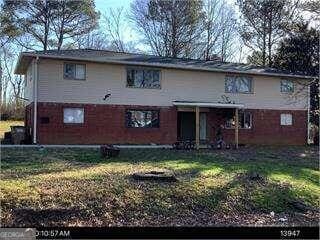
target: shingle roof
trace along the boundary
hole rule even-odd
[[[286,72],[273,68],[255,66],[255,65],[239,63],[223,62],[215,60],[213,61],[209,61],[193,59],[179,58],[164,57],[140,54],[136,54],[103,50],[85,49],[76,49],[74,50],[52,50],[44,51],[26,52],[22,53],[19,61],[17,64],[16,72],[18,73],[19,65],[23,56],[34,56],[54,58],[58,58],[99,62],[106,62],[118,64],[137,65],[171,68],[179,68],[193,70],[212,71],[234,73],[242,73],[263,75],[284,76],[304,78],[310,78],[302,74]]]

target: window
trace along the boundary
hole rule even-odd
[[[286,93],[290,93],[294,92],[294,85],[292,81],[288,80],[281,80],[281,86],[280,84],[281,92]]]
[[[66,79],[81,80],[85,80],[86,68],[87,67],[83,64],[65,63],[64,66],[64,78]]]
[[[159,111],[157,110],[142,110],[144,111],[136,110],[127,110],[126,113],[126,126],[132,128],[159,128]]]
[[[251,129],[252,127],[252,114],[244,111],[239,111],[239,128],[246,129]],[[235,126],[235,117],[234,117],[227,120],[225,126],[227,128],[234,128]]]
[[[128,68],[127,71],[127,87],[146,88],[160,88],[160,70],[142,69],[138,69],[140,68],[134,69]]]
[[[241,76],[226,76],[225,81],[225,92],[230,93],[251,93],[252,91],[252,79],[251,77]]]
[[[280,124],[283,125],[287,125],[285,126],[292,125],[292,114],[281,114],[280,120]]]
[[[84,123],[84,109],[82,108],[64,108],[64,123]]]

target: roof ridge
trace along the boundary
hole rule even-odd
[[[75,51],[79,51],[79,50],[83,51],[90,50],[88,51],[104,52],[117,53],[133,55],[138,55],[142,56],[155,57],[172,59],[183,60],[193,61],[210,62],[221,63],[223,64],[230,63],[232,62],[227,62],[216,60],[209,60],[192,58],[180,57],[160,56],[155,55],[151,54],[141,53],[136,53],[123,51],[119,51],[104,49],[84,48],[77,48],[73,49],[51,49],[44,51],[45,50],[28,51],[24,53],[43,53],[45,54],[47,52],[57,52],[57,53],[66,51],[70,52]],[[236,64],[242,64],[247,65],[244,63],[239,63],[233,62]]]

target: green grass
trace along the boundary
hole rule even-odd
[[[320,192],[317,148],[307,147],[252,147],[239,149],[238,151],[201,151],[145,150],[140,149],[122,150],[118,158],[108,159],[101,158],[98,150],[88,149],[46,149],[42,151],[35,149],[3,149],[1,168],[1,222],[6,226],[30,226],[34,225],[57,226],[137,226],[146,225],[151,226],[162,225],[249,225],[256,224],[257,218],[261,220],[261,225],[281,224],[276,220],[283,215],[289,216],[288,224],[317,225]],[[131,178],[132,172],[166,169],[173,170],[179,181],[175,183],[136,181]],[[308,212],[300,212],[292,206],[291,202],[297,200],[314,209]],[[263,178],[258,181],[253,181],[248,178],[248,173],[260,173]],[[277,214],[274,218],[269,217],[272,210]]]
[[[23,126],[24,124],[24,122],[22,121],[14,121],[8,120],[10,121],[0,121],[0,138],[1,140],[4,136],[4,133],[11,130],[10,127],[11,126]]]

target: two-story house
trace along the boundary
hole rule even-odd
[[[305,86],[311,77],[286,73],[270,68],[262,68],[250,65],[188,59],[158,57],[154,56],[83,49],[77,50],[22,52],[18,61],[15,73],[25,75],[25,96],[27,100],[25,124],[30,128],[34,143],[47,144],[104,144],[108,143],[119,144],[171,144],[178,140],[195,140],[198,145],[205,141],[214,141],[219,130],[226,142],[246,144],[284,144],[299,145],[307,143],[307,133],[308,87]]]

